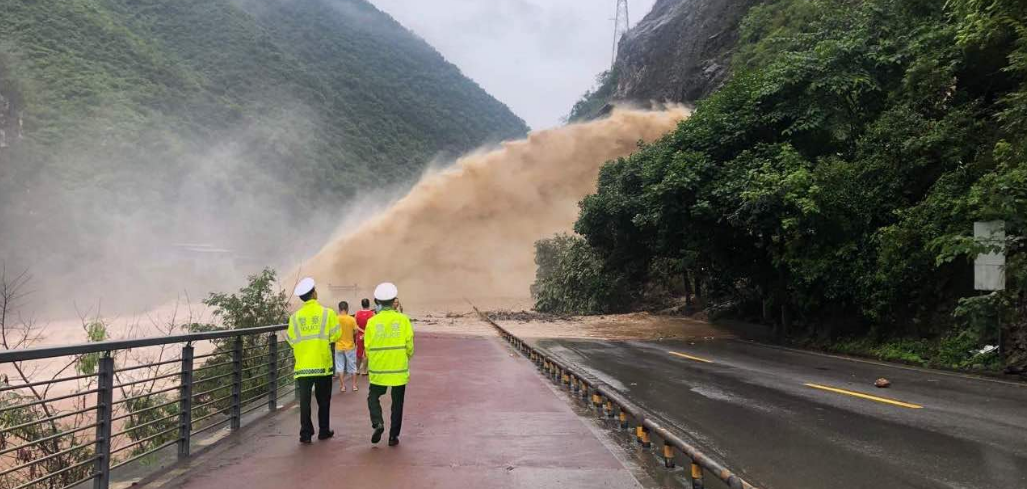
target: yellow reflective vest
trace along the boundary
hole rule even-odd
[[[337,316],[332,309],[321,306],[316,299],[308,300],[289,319],[289,324],[286,334],[286,339],[293,350],[295,359],[294,378],[333,375],[333,362],[331,344],[337,341],[341,336],[341,330]]]
[[[368,360],[369,383],[378,385],[391,386],[407,385],[409,378],[409,360],[414,353],[413,331],[409,317],[392,309],[385,309],[368,320],[365,330],[364,342],[365,350]]]

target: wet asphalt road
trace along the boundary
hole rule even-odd
[[[751,482],[769,489],[840,488],[1027,488],[1027,385],[1001,382],[768,347],[736,340],[637,342],[616,342],[585,340],[541,340],[539,346],[578,365],[668,421],[690,439]],[[889,389],[876,389],[872,383],[881,376],[893,381]],[[868,399],[857,395],[862,393],[882,399]]]

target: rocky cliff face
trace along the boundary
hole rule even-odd
[[[568,121],[588,120],[608,114],[614,102],[657,103],[669,102],[692,103],[716,91],[730,75],[730,62],[738,41],[740,23],[752,7],[768,0],[657,0],[653,8],[622,40],[613,70],[601,76],[599,86],[585,94],[572,109],[568,117]]]
[[[731,54],[738,39],[738,26],[750,8],[762,0],[658,0],[651,11],[643,20],[627,33],[621,43],[615,67],[618,82],[613,100],[692,102],[702,98],[719,88],[728,75]]]

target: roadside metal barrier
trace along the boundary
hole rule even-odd
[[[537,365],[542,372],[608,418],[617,418],[621,429],[628,430],[633,421],[636,441],[645,449],[651,448],[654,434],[662,441],[661,454],[666,468],[671,469],[675,467],[675,459],[679,453],[689,462],[689,477],[692,489],[704,489],[704,477],[709,474],[725,483],[732,489],[758,489],[666,428],[658,420],[634,403],[625,398],[611,387],[582,373],[578,368],[552,356],[528,344],[498,324],[475,307],[479,316],[494,327],[504,339]]]
[[[179,460],[190,456],[192,437],[227,425],[233,431],[240,428],[244,415],[263,409],[274,413],[280,401],[294,391],[292,375],[292,350],[279,339],[286,324],[254,328],[216,331],[0,352],[0,468],[0,475],[9,489],[64,489],[91,484],[94,489],[107,489],[111,482],[111,471],[175,446]],[[51,366],[45,380],[36,380],[38,373]],[[204,342],[198,355],[194,343]]]

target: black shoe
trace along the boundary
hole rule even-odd
[[[373,444],[379,443],[384,432],[384,426],[379,425],[374,427],[374,431],[371,440]]]
[[[388,446],[396,446],[400,443],[398,437],[390,437],[389,441],[388,442]]]
[[[322,433],[318,435],[318,439],[321,440],[325,440],[333,437],[334,435],[334,431],[332,430],[328,430],[327,433]]]
[[[311,439],[309,438],[301,438],[300,441],[301,444],[308,445],[312,443]]]

